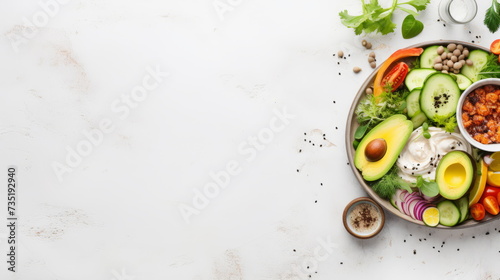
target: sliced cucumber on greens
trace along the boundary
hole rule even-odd
[[[472,83],[472,82],[469,78],[462,74],[450,74],[453,75],[456,79],[456,81],[460,90],[464,90],[468,88]]]
[[[411,118],[417,114],[420,110],[420,103],[419,103],[421,88],[417,88],[412,90],[409,94],[406,99],[407,113],[410,118]]]
[[[430,75],[437,72],[437,70],[429,68],[415,68],[417,69],[412,69],[407,75],[405,79],[405,84],[409,91],[411,91],[416,88],[421,88],[423,85],[426,78]]]
[[[435,121],[438,117],[447,118],[453,116],[455,113],[459,98],[460,98],[461,92],[456,81],[448,74],[440,73],[439,72],[429,76],[426,80],[422,88],[420,95],[420,107],[423,113],[431,120]]]
[[[445,200],[438,203],[437,207],[439,211],[439,223],[445,226],[454,226],[459,223],[461,216],[460,210],[458,208],[452,201],[448,200]]]
[[[437,49],[441,46],[437,45],[433,45],[426,48],[423,52],[420,57],[420,67],[423,68],[433,68],[435,61],[436,57],[440,56],[437,52]],[[448,53],[448,49],[444,48],[444,52]]]
[[[470,51],[468,58],[474,63],[472,65],[468,65],[466,64],[462,67],[461,72],[462,74],[466,76],[473,82],[475,82],[479,80],[479,73],[487,63],[489,55],[488,52],[487,52],[483,50],[478,49]]]

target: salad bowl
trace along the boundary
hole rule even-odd
[[[377,73],[382,66],[382,62],[364,82],[359,89],[355,97],[351,106],[346,125],[346,147],[348,159],[354,175],[361,186],[372,199],[382,206],[384,210],[408,222],[424,226],[426,226],[422,220],[412,218],[410,215],[405,214],[395,207],[390,201],[379,196],[372,188],[369,183],[364,179],[361,171],[356,168],[355,163],[355,149],[353,144],[356,139],[355,133],[359,126],[356,115],[356,109],[359,104],[366,95],[366,90],[372,87],[376,78]],[[409,48],[425,48],[438,45],[445,46],[452,43],[465,47],[472,51],[477,49],[485,51],[489,53],[489,49],[481,46],[462,41],[448,40],[437,40],[420,43],[406,47]],[[479,221],[469,218],[462,222],[454,226],[444,226],[441,224],[437,225],[437,228],[448,229],[461,229],[481,225],[496,220],[500,215],[494,216],[487,214],[483,220]],[[394,62],[390,65],[394,65],[402,61],[410,65],[416,60],[416,57],[405,57]],[[459,131],[457,127],[456,132]]]

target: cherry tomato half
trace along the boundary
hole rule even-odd
[[[479,221],[485,218],[485,209],[483,205],[479,203],[476,203],[470,206],[470,213],[473,219]]]
[[[486,211],[487,212],[493,215],[497,215],[500,211],[500,207],[497,200],[496,196],[488,196],[484,198],[483,203],[482,203]]]
[[[485,197],[490,196],[498,197],[498,195],[500,192],[500,187],[496,187],[488,185],[486,185],[486,186],[481,197],[479,201],[479,203],[482,203]]]
[[[396,64],[382,80],[380,85],[384,88],[390,86],[392,92],[393,91],[394,91],[401,86],[401,85],[404,81],[407,74],[409,70],[409,66],[405,63],[404,62],[400,62]]]
[[[498,40],[494,40],[491,44],[490,47],[490,51],[494,54],[499,55],[500,53],[500,39],[496,39]]]

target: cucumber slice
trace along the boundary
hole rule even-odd
[[[455,78],[456,76],[456,81],[460,90],[464,90],[468,88],[472,83],[472,81],[464,75],[460,74],[452,74]]]
[[[421,89],[417,87],[417,89],[412,90],[409,94],[406,99],[407,113],[410,118],[411,118],[417,114],[420,110],[420,104],[419,102]]]
[[[435,121],[439,117],[449,118],[455,114],[457,105],[461,94],[461,92],[455,80],[448,74],[437,72],[439,73],[432,74],[427,78],[421,91],[420,98],[420,105],[421,109],[429,119]]]
[[[420,67],[423,68],[433,68],[435,59],[438,56],[437,51],[439,45],[434,45],[426,48],[423,52],[420,57]],[[445,52],[447,53],[449,52],[445,47]]]
[[[411,120],[413,124],[413,129],[415,129],[421,126],[427,119],[427,117],[423,112],[419,111],[415,116],[411,118]]]
[[[475,82],[479,80],[478,74],[483,68],[487,62],[488,60],[488,52],[481,50],[477,49],[477,50],[470,51],[468,58],[469,59],[474,63],[471,66],[467,65],[467,64],[463,66],[460,73],[466,76],[473,82]]]
[[[409,91],[411,91],[416,88],[421,88],[423,85],[426,78],[430,75],[437,72],[437,70],[428,68],[418,68],[410,71],[407,75],[405,79],[405,84]]]
[[[452,201],[448,200],[445,200],[438,203],[437,207],[439,211],[439,223],[445,226],[455,226],[460,220],[461,216],[460,211],[458,208]]]
[[[465,196],[455,201],[455,203],[458,208],[460,212],[461,217],[458,223],[461,223],[467,219],[469,211],[469,202],[467,196]]]

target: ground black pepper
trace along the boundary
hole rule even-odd
[[[366,203],[362,203],[355,207],[352,211],[350,217],[350,221],[356,231],[363,232],[371,230],[379,222],[379,217],[376,213],[376,209],[373,205]]]

